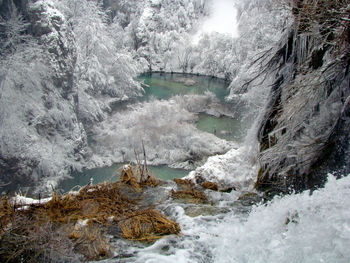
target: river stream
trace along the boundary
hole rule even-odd
[[[173,199],[169,194],[172,189],[177,189],[177,185],[168,179],[185,176],[189,172],[185,170],[177,170],[178,173],[166,166],[152,168],[156,175],[168,181],[157,187],[149,190],[145,202],[158,202],[157,209],[180,224],[182,234],[167,236],[153,243],[134,242],[118,238],[111,237],[111,243],[114,249],[114,257],[101,262],[110,263],[124,262],[155,263],[161,262],[168,263],[259,263],[340,262],[349,262],[350,254],[350,212],[348,208],[350,201],[350,176],[337,180],[330,175],[326,188],[314,191],[312,195],[308,192],[277,197],[266,203],[261,203],[258,193],[254,193],[253,184],[257,174],[256,155],[257,155],[254,129],[254,125],[244,123],[228,116],[217,116],[198,111],[193,119],[190,115],[188,120],[193,123],[189,126],[191,130],[199,129],[209,134],[216,137],[220,135],[223,139],[239,143],[239,147],[233,148],[225,154],[212,156],[203,166],[190,173],[190,178],[200,175],[209,179],[213,178],[223,182],[233,183],[236,187],[230,192],[205,191],[209,201],[205,203],[192,203],[187,201]],[[183,92],[182,97],[198,91],[192,78],[186,79],[182,76],[158,75],[143,77],[147,93],[143,99],[150,108],[163,100],[167,102],[159,106],[167,110],[165,105],[177,102],[173,98]],[[65,189],[72,187],[75,183],[87,184],[92,176],[96,182],[108,179],[117,172],[120,164],[114,164],[109,167],[86,171],[80,174],[74,174],[75,178],[81,180],[67,185]],[[224,105],[225,88],[218,90],[213,89],[214,93]],[[208,87],[204,85],[204,90],[199,89],[200,94],[204,94]],[[136,109],[148,109],[143,105]],[[164,111],[156,111],[156,117]],[[166,169],[170,175],[162,175]],[[132,111],[130,117],[138,111]]]

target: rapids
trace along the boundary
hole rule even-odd
[[[165,237],[151,244],[134,242],[112,237],[112,244],[115,249],[113,258],[103,261],[107,263],[118,262],[180,263],[205,262],[222,263],[279,262],[349,262],[350,254],[350,211],[348,207],[350,200],[350,176],[337,180],[330,174],[325,188],[317,190],[312,193],[308,191],[302,193],[276,197],[271,201],[260,203],[261,198],[254,192],[253,187],[258,167],[256,159],[257,151],[257,142],[251,138],[256,138],[257,122],[243,127],[249,127],[242,130],[242,123],[235,122],[235,140],[239,142],[238,147],[229,151],[225,154],[210,157],[206,163],[189,174],[188,179],[200,175],[209,180],[215,180],[223,185],[235,186],[235,190],[230,193],[204,191],[211,202],[204,204],[194,204],[169,198],[169,192],[177,187],[171,180],[153,190],[151,195],[154,200],[162,200],[156,207],[168,217],[179,223],[182,230],[181,235]],[[179,88],[187,80],[180,79],[175,82],[175,95],[167,90],[156,87],[156,101],[160,101],[161,111],[154,113],[158,117],[160,112],[168,111],[165,104],[170,102],[173,106],[169,113],[181,108],[173,105],[185,105],[190,109],[188,102],[199,97],[176,98],[183,89]],[[200,119],[208,116],[201,112],[196,125],[210,132],[215,126],[208,126],[206,122],[215,123],[218,132],[220,128],[217,121]],[[260,91],[261,97],[254,97],[253,105],[263,104],[268,90]],[[140,109],[154,108],[155,103],[152,99],[146,101]],[[256,107],[246,114],[258,118],[261,108]],[[194,83],[188,81],[186,85],[185,96],[192,92]],[[164,79],[160,75],[153,82],[164,85]],[[185,120],[180,118],[180,122],[195,121],[189,114]],[[230,126],[221,130],[231,130]],[[251,93],[257,95],[256,91],[252,90]]]
[[[184,204],[168,202],[163,207],[180,225],[183,233],[178,236],[168,236],[148,246],[144,244],[136,244],[120,240],[115,242],[116,247],[115,258],[103,261],[107,263],[118,262],[143,262],[154,263],[158,262],[175,263],[206,262],[225,263],[262,262],[277,263],[286,262],[290,263],[307,262],[349,262],[350,254],[349,248],[350,244],[350,211],[348,206],[350,202],[350,177],[344,177],[338,181],[330,174],[325,188],[313,192],[312,194],[308,191],[302,193],[276,197],[268,203],[248,206],[238,199],[235,193],[222,195],[218,198],[216,211],[210,212],[209,207],[202,207],[205,215],[194,216],[189,212],[193,209]]]

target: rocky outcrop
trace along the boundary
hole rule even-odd
[[[271,91],[270,100],[266,108],[265,116],[260,126],[259,139],[261,152],[260,157],[261,166],[256,185],[257,189],[281,192],[298,191],[322,186],[328,172],[344,175],[350,172],[349,155],[349,127],[350,73],[349,69],[350,63],[350,7],[342,1],[319,1],[317,5],[312,5],[310,1],[296,1],[293,10],[295,21],[287,38],[281,41],[281,47],[274,57],[281,59],[275,59],[274,67],[278,69],[275,77],[276,81]]]
[[[54,72],[53,77],[54,84],[56,88],[61,90],[60,92],[63,98],[70,99],[77,96],[76,92],[73,88],[74,69],[77,57],[75,43],[75,42],[71,27],[66,21],[65,18],[55,7],[44,1],[36,1],[27,11],[27,16],[30,23],[29,33],[39,40],[39,44],[43,45],[49,52],[49,62]]]
[[[6,54],[0,73],[2,77],[0,83],[2,90],[0,112],[1,125],[0,136],[0,178],[2,182],[21,186],[25,185],[42,184],[47,188],[54,186],[58,179],[67,175],[84,157],[87,148],[86,133],[78,118],[77,93],[74,87],[74,72],[76,57],[74,37],[71,29],[64,16],[47,1],[39,1],[29,4],[25,1],[5,1],[1,5],[6,5],[8,12],[4,17],[26,27],[26,32],[20,32],[23,41],[14,44],[13,52]]]

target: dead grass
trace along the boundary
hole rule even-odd
[[[68,237],[62,229],[49,222],[39,224],[31,218],[19,213],[14,213],[11,219],[11,223],[7,225],[6,230],[0,236],[0,262],[8,263],[29,262],[81,262],[81,257],[74,252],[74,244]]]
[[[14,211],[14,210],[9,201],[7,197],[1,197],[0,200],[0,234],[2,234],[4,230],[4,229],[8,224],[13,215]]]
[[[208,201],[208,200],[204,193],[200,190],[195,188],[195,186],[193,182],[187,179],[174,179],[174,180],[181,188],[181,189],[174,191],[176,190],[171,190],[171,196],[176,199],[185,199],[193,203],[202,203]]]
[[[150,186],[154,187],[159,185],[161,181],[142,167],[140,165],[136,165],[133,170],[132,165],[125,165],[122,170],[120,178],[120,182],[131,186],[135,189],[141,189],[141,188],[146,186]]]
[[[135,178],[132,167],[128,166],[123,171],[120,182],[106,183],[84,187],[77,193],[69,193],[63,196],[56,193],[52,194],[52,199],[48,203],[31,205],[28,209],[19,209],[18,205],[14,208],[6,198],[0,199],[0,220],[2,228],[0,235],[2,248],[5,241],[7,248],[19,246],[22,242],[24,247],[31,247],[32,240],[30,236],[35,236],[43,226],[50,225],[52,236],[58,233],[71,243],[74,251],[83,255],[87,260],[97,260],[111,256],[111,249],[106,233],[108,227],[115,225],[121,229],[121,238],[142,241],[153,241],[165,235],[180,233],[180,228],[177,223],[165,217],[151,207],[139,207],[138,203],[139,193],[143,187],[156,185],[159,181],[154,178],[150,177],[142,182]],[[41,262],[40,258],[28,252],[34,250],[25,248],[21,250],[9,249],[16,255],[27,254],[36,262]],[[0,262],[14,262],[11,255],[0,252]],[[121,189],[129,191],[128,196],[121,194]],[[17,238],[15,232],[19,234],[22,238]]]
[[[76,251],[83,255],[87,260],[93,260],[101,258],[104,258],[112,256],[112,250],[110,245],[109,240],[101,228],[99,224],[90,224],[88,227],[82,226],[78,222],[74,227],[73,231],[67,236],[73,241]]]
[[[191,180],[187,179],[184,179],[176,178],[172,180],[175,180],[173,181],[180,185],[183,185],[194,186],[194,184]]]
[[[180,232],[180,228],[178,224],[164,217],[163,215],[156,211],[151,209],[149,209],[142,211],[138,211],[129,215],[128,218],[124,219],[119,222],[119,225],[122,231],[122,235],[124,238],[141,241],[152,241],[160,238],[165,235],[176,234]]]
[[[218,185],[214,183],[209,181],[206,181],[201,184],[201,185],[203,188],[215,191],[218,191],[219,189]]]

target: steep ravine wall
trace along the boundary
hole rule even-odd
[[[77,92],[73,84],[74,78],[73,74],[76,61],[75,41],[70,27],[63,15],[49,4],[44,2],[36,2],[30,5],[25,1],[17,1],[3,0],[1,7],[1,15],[4,19],[6,26],[1,27],[3,40],[11,39],[11,30],[17,35],[13,39],[13,44],[1,47],[0,84],[1,88],[0,103],[0,120],[1,124],[0,135],[0,181],[13,187],[20,185],[29,185],[43,183],[42,179],[46,178],[48,189],[50,184],[55,184],[56,179],[65,175],[79,160],[83,159],[87,147],[85,131],[77,116]],[[16,32],[16,26],[25,28]]]
[[[312,5],[311,1],[294,1],[293,13],[295,17],[294,23],[285,39],[281,41],[281,47],[275,55],[273,66],[278,68],[275,77],[276,81],[271,90],[270,99],[265,111],[265,117],[261,123],[258,137],[260,144],[260,167],[256,187],[261,190],[279,192],[299,191],[322,186],[326,178],[327,173],[331,172],[337,175],[347,175],[350,171],[349,143],[350,119],[349,111],[350,91],[350,58],[349,54],[350,32],[350,6],[344,1],[321,1],[316,5]]]

